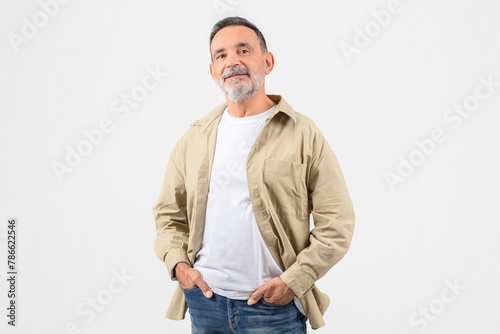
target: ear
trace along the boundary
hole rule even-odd
[[[212,75],[213,80],[216,80],[215,77],[213,66],[213,63],[210,63],[209,65],[210,71],[211,77]]]
[[[274,61],[274,56],[271,52],[267,52],[265,56],[266,69],[265,73],[266,75],[271,73],[274,67],[275,59]]]

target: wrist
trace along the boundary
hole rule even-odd
[[[185,262],[180,262],[176,264],[174,268],[174,272],[176,273],[176,277],[178,272],[184,272],[186,269],[191,268],[189,264]]]
[[[295,297],[296,295],[292,288],[282,279],[280,278],[282,277],[279,277],[282,284],[287,288],[288,292],[289,293],[294,295]]]

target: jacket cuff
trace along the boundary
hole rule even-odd
[[[174,269],[177,263],[181,262],[185,262],[191,265],[186,253],[183,248],[177,248],[179,249],[175,249],[168,252],[165,258],[165,264],[169,273],[171,280],[176,281],[178,280],[176,279]]]
[[[308,273],[303,270],[298,262],[295,262],[294,264],[281,274],[280,278],[291,288],[299,299],[303,297],[314,285],[314,281]]]

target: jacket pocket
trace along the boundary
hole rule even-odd
[[[271,206],[277,213],[285,215],[291,215],[299,217],[308,217],[308,193],[305,179],[307,168],[307,164],[275,159],[266,159],[264,162],[264,170],[263,181],[265,189],[271,202]]]

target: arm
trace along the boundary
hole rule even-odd
[[[313,286],[315,282],[327,273],[346,253],[349,249],[354,229],[355,218],[351,200],[340,166],[333,151],[326,142],[325,149],[322,154],[311,167],[309,181],[309,186],[311,210],[315,226],[310,233],[310,245],[299,253],[295,263],[284,272],[280,277],[294,292],[298,298],[303,297]]]
[[[177,280],[183,289],[187,289],[196,285],[201,289],[207,298],[211,298],[213,294],[211,289],[197,270],[193,268],[187,255],[187,251],[189,239],[189,227],[186,208],[187,204],[187,196],[185,184],[185,178],[177,163],[180,158],[178,151],[178,142],[175,146],[169,158],[159,199],[153,208],[153,214],[155,219],[157,235],[154,245],[155,252],[159,259],[165,262],[169,275],[172,280]]]
[[[155,220],[157,236],[154,243],[154,250],[159,259],[164,261],[172,280],[177,280],[174,269],[177,263],[182,262],[190,263],[187,253],[189,230],[186,208],[187,199],[184,175],[178,165],[180,159],[180,155],[178,151],[178,142],[174,147],[168,161],[166,170],[159,198],[152,210]]]

